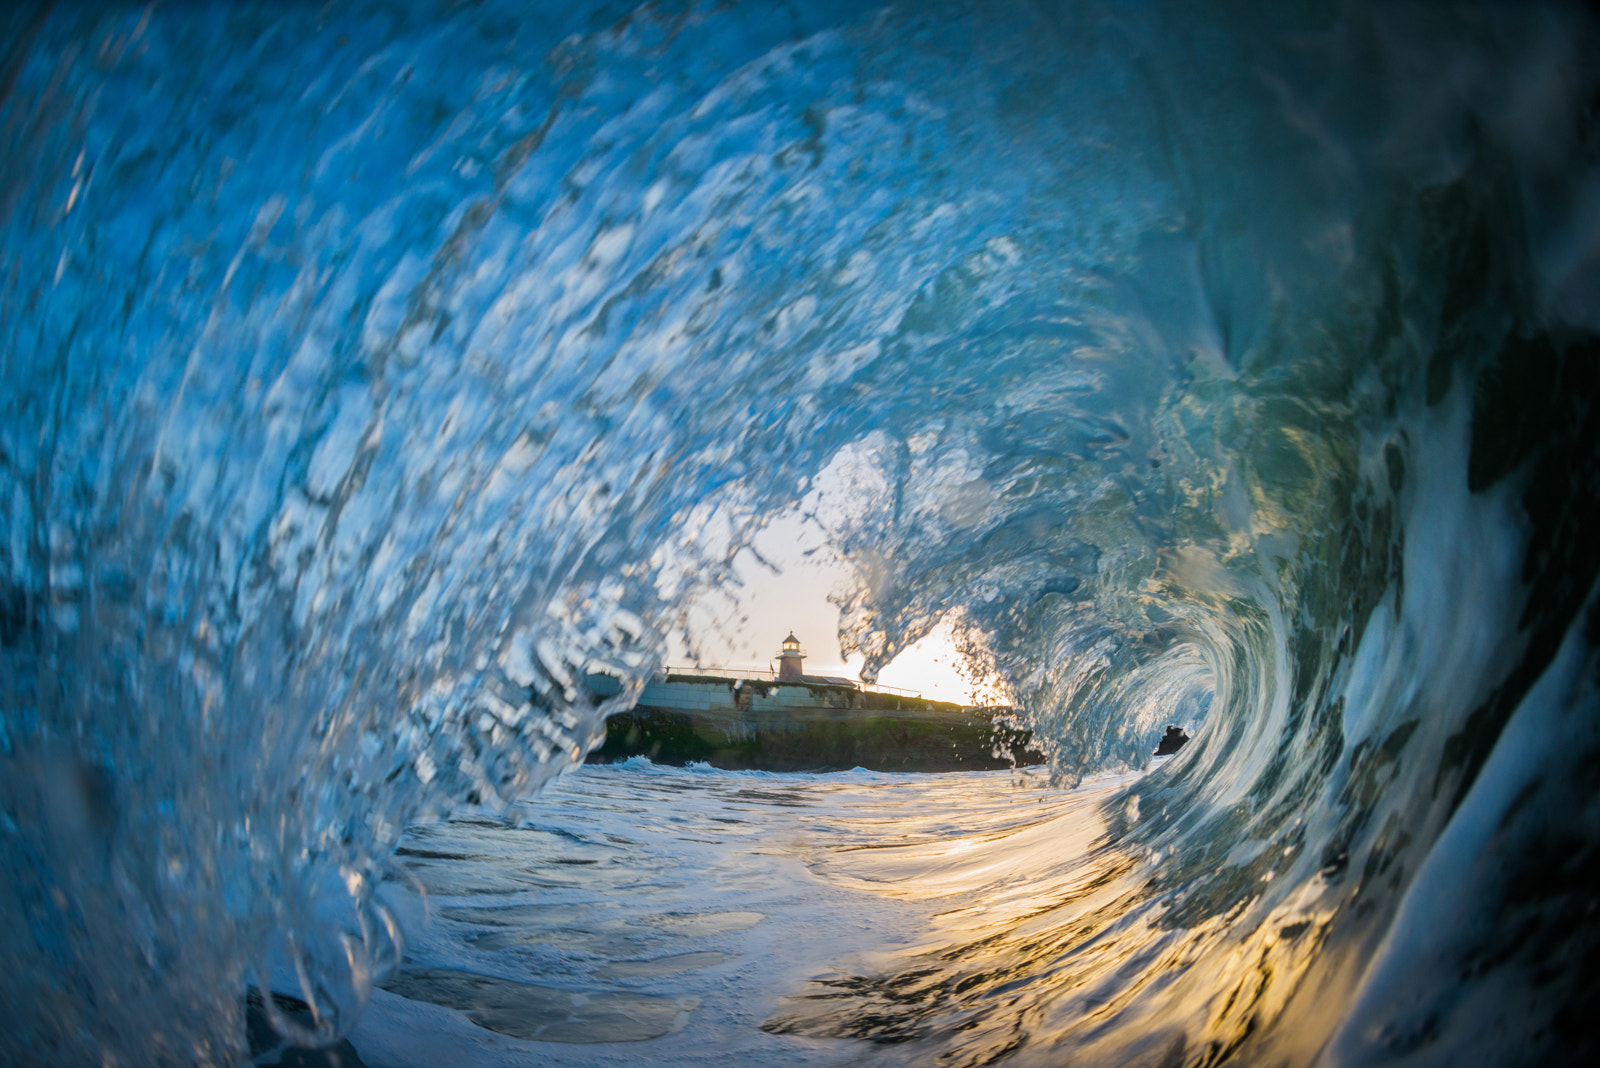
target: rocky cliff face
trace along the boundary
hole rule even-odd
[[[994,711],[981,709],[873,711],[795,708],[782,712],[688,712],[642,705],[608,720],[606,742],[587,757],[590,763],[610,763],[640,754],[665,765],[701,761],[729,770],[818,771],[863,767],[871,770],[919,772],[1000,769],[1043,762],[1044,756],[1031,747],[1031,732],[1012,729]]]

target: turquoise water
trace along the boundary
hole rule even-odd
[[[348,1034],[400,955],[406,925],[379,891],[407,826],[447,815],[507,814],[579,760],[665,656],[667,632],[768,522],[806,509],[854,574],[839,639],[872,672],[948,617],[1022,705],[1064,788],[1086,775],[1140,770],[1167,722],[1200,728],[1179,757],[1102,804],[1098,838],[1062,837],[1060,863],[1148,873],[1085,914],[1066,896],[997,939],[951,942],[933,965],[864,964],[828,1019],[796,1029],[951,1063],[1588,1063],[1594,1042],[1578,1011],[1595,993],[1596,612],[1600,503],[1595,26],[1578,6],[1100,3],[907,6],[531,5],[21,5],[0,17],[0,908],[0,995],[13,1010],[0,1058],[17,1063],[241,1063],[245,987],[285,983],[316,1010],[307,1043]],[[625,680],[620,695],[595,707],[579,682],[591,670]],[[879,1008],[915,988],[914,1011],[878,1035]],[[1118,965],[1088,994],[1082,969],[1104,949]]]

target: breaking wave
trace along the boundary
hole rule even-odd
[[[1009,940],[957,947],[917,974],[914,1023],[885,1036],[960,1063],[1098,1056],[1108,1063],[1588,1063],[1595,1041],[1580,1008],[1596,987],[1597,572],[1600,568],[1600,136],[1594,25],[1568,6],[1056,4],[529,5],[22,5],[0,16],[0,367],[0,889],[4,1059],[20,1063],[223,1063],[244,1058],[243,989],[287,973],[315,1011],[305,1042],[342,1034],[399,950],[399,931],[372,891],[408,821],[522,798],[578,760],[659,663],[674,620],[768,521],[803,507],[855,572],[840,639],[874,670],[947,618],[1016,696],[1063,777],[1143,762],[1167,721],[1200,726],[1197,741],[1114,805],[1101,854],[1128,892],[1078,913],[1072,888]],[[623,694],[595,707],[579,681],[590,670],[624,679]],[[864,977],[860,1015],[911,980]]]

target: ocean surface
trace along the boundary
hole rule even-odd
[[[1600,32],[1581,3],[1167,2],[800,3],[54,3],[0,9],[0,1007],[0,1063],[26,1065],[247,1064],[246,992],[269,987],[306,1005],[274,1023],[295,1044],[351,1042],[369,1064],[707,1062],[1078,1065],[1590,1065],[1600,1058],[1600,592]],[[658,669],[689,605],[734,581],[733,558],[763,530],[800,515],[848,573],[838,641],[873,674],[942,621],[1015,700],[1051,761],[1040,773],[752,778],[693,769],[577,766]],[[1195,741],[1157,768],[1149,757],[1166,723],[1189,725]],[[613,675],[621,692],[595,704],[584,674]]]
[[[406,968],[376,993],[350,1039],[364,1063],[396,1066],[487,1065],[920,1064],[939,1052],[945,1038],[927,1017],[944,963],[977,943],[1016,937],[1030,916],[1087,915],[1131,888],[1139,877],[1118,853],[1090,848],[1105,831],[1103,806],[1139,779],[1136,774],[1098,776],[1076,789],[1054,788],[1041,770],[917,774],[856,771],[815,774],[662,767],[637,757],[626,763],[582,768],[521,807],[516,822],[472,818],[413,829],[399,849],[399,869],[379,894],[417,935],[408,942]],[[917,975],[908,997],[867,989],[874,975]]]

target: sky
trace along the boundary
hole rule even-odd
[[[838,645],[839,611],[827,595],[849,585],[849,567],[827,551],[820,528],[804,523],[797,512],[774,521],[756,539],[755,552],[745,550],[734,559],[740,586],[725,588],[698,603],[689,616],[688,628],[699,650],[691,651],[681,635],[671,636],[667,665],[767,670],[774,663],[781,641],[792,631],[808,654],[803,667],[807,674],[859,678],[861,658],[843,658]],[[1006,698],[991,686],[976,694],[959,669],[964,660],[956,650],[949,624],[942,624],[880,671],[878,684],[915,691],[933,699],[963,703],[1001,703]]]

